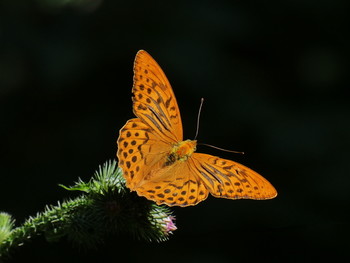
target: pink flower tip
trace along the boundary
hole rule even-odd
[[[165,225],[164,223],[164,232],[166,233],[170,233],[170,234],[177,229],[177,228],[174,223],[175,217],[171,216],[170,216],[164,219],[164,221]]]

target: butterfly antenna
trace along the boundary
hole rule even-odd
[[[197,119],[197,126],[196,133],[194,139],[195,141],[197,137],[199,132],[199,128],[200,118],[202,107],[204,102],[204,98],[201,98],[200,106],[199,109]],[[234,151],[221,148],[211,145],[203,143],[198,143],[198,145],[202,145],[206,146],[219,150],[232,153],[244,154],[244,152]]]
[[[196,133],[194,139],[195,141],[197,137],[199,132],[200,115],[201,113],[202,107],[204,100],[204,98],[201,98],[201,100],[198,114],[197,119],[197,124]]]
[[[221,148],[211,145],[203,143],[198,143],[198,145],[202,145],[206,146],[219,150],[232,153],[235,153],[242,154],[243,156],[244,152],[242,152],[230,150],[225,149]]]

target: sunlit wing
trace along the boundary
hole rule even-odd
[[[171,148],[171,143],[164,141],[146,124],[137,118],[129,120],[120,131],[120,134],[118,140],[118,150],[117,155],[119,162],[119,167],[122,168],[124,177],[129,188],[133,190],[144,180],[150,176],[146,177],[151,173],[152,168],[164,158]]]
[[[206,199],[208,195],[208,191],[203,181],[191,171],[191,168],[187,162],[179,161],[168,167],[164,166],[164,162],[160,162],[158,167],[154,167],[154,180],[147,180],[138,188],[136,190],[138,194],[156,202],[158,204],[165,204],[169,206],[187,206],[194,205]]]
[[[134,82],[132,91],[133,93],[133,107],[135,115],[151,128],[164,140],[176,142],[182,141],[183,137],[182,125],[180,113],[174,93],[168,80],[161,68],[153,58],[145,51],[142,50],[137,53],[134,64]]]
[[[201,178],[212,195],[216,197],[235,199],[270,199],[275,197],[277,193],[274,187],[264,178],[256,172],[249,168],[243,165],[233,161],[219,158],[211,155],[199,153],[194,153],[188,161],[191,166],[193,171]]]

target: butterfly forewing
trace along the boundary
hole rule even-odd
[[[161,68],[153,58],[145,51],[142,50],[137,53],[134,64],[134,69],[133,100],[134,104],[133,106],[135,115],[141,119],[146,124],[150,127],[163,139],[175,142],[182,141],[182,125],[180,113],[174,93],[168,80]]]
[[[198,153],[194,153],[191,158],[192,166],[196,168],[192,169],[201,177],[208,189],[213,196],[234,199],[269,199],[275,197],[277,193],[274,187],[263,177],[251,169],[243,165],[233,161],[219,158],[211,155]]]

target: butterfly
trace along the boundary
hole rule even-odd
[[[172,88],[164,72],[155,60],[145,50],[140,50],[136,56],[134,64],[134,72],[132,93],[133,111],[137,118],[130,119],[120,130],[117,142],[118,146],[117,156],[128,188],[132,191],[136,191],[138,195],[154,201],[158,204],[165,204],[169,206],[188,206],[195,205],[207,198],[209,193],[215,197],[234,199],[270,199],[276,197],[277,193],[274,187],[264,178],[256,172],[245,166],[233,161],[206,154],[196,152],[197,140],[183,140],[183,130],[179,108]]]

